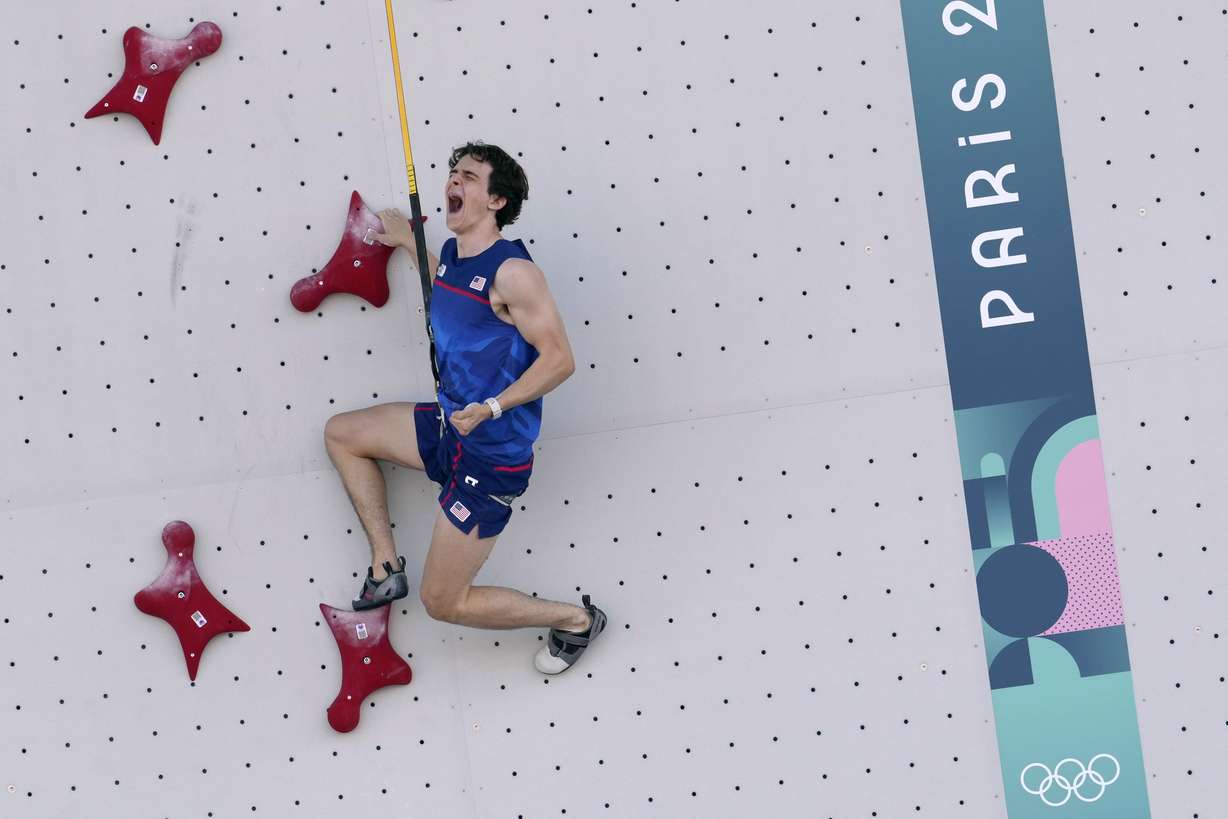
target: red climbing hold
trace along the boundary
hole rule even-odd
[[[190,525],[177,519],[164,526],[161,537],[168,554],[168,559],[160,577],[135,595],[134,602],[140,611],[166,620],[176,632],[182,647],[191,681],[195,679],[202,652],[209,640],[221,633],[250,631],[249,626],[230,611],[211,594],[199,576],[193,561],[195,534]]]
[[[367,207],[357,191],[352,191],[345,228],[339,243],[330,260],[321,271],[300,279],[291,287],[290,300],[294,307],[303,312],[312,312],[330,293],[339,292],[359,296],[378,308],[387,302],[389,295],[386,264],[395,248],[384,245],[374,238],[374,234],[384,232],[383,224],[379,217]]]
[[[349,732],[358,725],[361,703],[375,690],[390,685],[408,685],[412,678],[412,671],[407,662],[398,655],[389,642],[387,631],[390,605],[364,611],[352,611],[334,608],[322,603],[319,607],[329,624],[340,652],[342,667],[342,678],[340,692],[327,710],[328,723],[338,732]]]
[[[222,38],[221,28],[211,22],[200,22],[183,39],[169,40],[154,36],[134,26],[124,33],[125,71],[121,78],[107,94],[84,115],[86,119],[107,114],[127,113],[136,117],[146,129],[155,145],[159,144],[166,109],[171,91],[183,70],[194,61],[208,56],[219,48]]]

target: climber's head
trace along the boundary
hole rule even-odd
[[[515,221],[519,216],[523,201],[528,198],[528,182],[522,167],[500,147],[476,141],[454,149],[449,161],[450,172],[445,186],[446,220],[448,226],[454,233],[458,233],[491,218],[499,230]]]

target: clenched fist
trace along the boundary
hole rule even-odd
[[[481,423],[493,417],[493,411],[488,404],[473,402],[461,410],[453,413],[449,419],[453,426],[461,436],[467,436]]]

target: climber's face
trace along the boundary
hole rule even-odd
[[[479,225],[486,220],[495,221],[495,214],[506,202],[506,198],[493,196],[488,191],[488,183],[492,168],[489,163],[476,160],[471,155],[464,155],[449,174],[445,188],[445,201],[447,205],[447,227],[455,233],[461,233]]]

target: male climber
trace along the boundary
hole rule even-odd
[[[445,241],[438,258],[428,253],[433,287],[429,318],[436,345],[440,391],[434,403],[391,402],[335,415],[325,425],[325,444],[369,539],[373,559],[353,609],[366,610],[408,596],[404,557],[397,556],[390,527],[384,479],[377,459],[420,470],[441,487],[431,542],[422,573],[420,597],[431,618],[478,628],[550,627],[547,642],[535,656],[536,669],[554,675],[569,668],[605,627],[606,615],[583,595],[583,607],[532,597],[510,588],[470,585],[511,515],[513,500],[526,491],[533,466],[532,445],[539,435],[543,396],[571,376],[575,367],[565,329],[544,277],[521,241],[502,238],[500,230],[515,221],[528,194],[527,178],[521,166],[501,148],[478,141],[453,150],[444,194],[447,205],[446,225],[456,236]],[[374,236],[385,246],[406,247],[415,262],[414,239],[408,221],[397,209],[379,212],[385,233]]]

